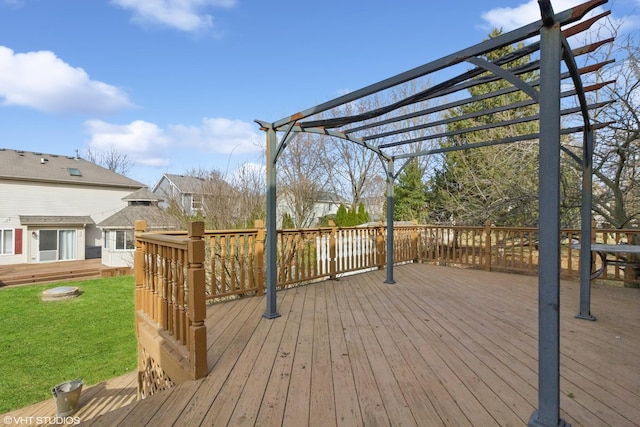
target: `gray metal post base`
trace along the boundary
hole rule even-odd
[[[276,318],[281,317],[281,314],[277,312],[273,313],[269,313],[265,312],[262,316],[265,318],[269,319],[273,319]]]
[[[553,424],[547,423],[539,419],[539,414],[537,409],[532,414],[528,422],[528,427],[571,427],[571,424],[567,422],[562,419],[559,419],[557,424]]]
[[[585,315],[581,313],[578,313],[575,317],[575,318],[580,319],[592,321],[596,321],[596,317],[590,314],[587,314]]]
[[[395,284],[396,282],[396,281],[392,279],[388,279],[383,282],[386,284]]]

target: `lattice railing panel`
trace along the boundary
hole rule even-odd
[[[139,372],[138,383],[138,388],[139,394],[142,399],[162,390],[166,390],[174,386],[175,384],[163,370],[159,364],[149,355],[143,347],[141,347],[140,352],[143,363],[141,364],[142,368]]]

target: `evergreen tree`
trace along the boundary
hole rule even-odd
[[[427,217],[427,208],[426,204],[427,200],[426,185],[424,181],[425,170],[421,168],[417,157],[409,160],[407,164],[401,172],[395,187],[394,200],[394,220],[399,221],[407,221],[416,220],[419,222],[425,222]]]
[[[338,209],[336,214],[336,218],[335,222],[337,226],[344,226],[347,220],[347,211],[346,207],[342,204],[341,204]]]
[[[282,225],[282,229],[290,229],[295,228],[295,224],[290,214],[286,213],[283,214]]]
[[[356,226],[365,223],[369,221],[369,215],[366,211],[364,204],[360,203],[357,211],[341,204],[338,209],[335,219],[336,226],[341,227],[345,227]]]
[[[430,194],[428,199],[431,210],[435,212],[436,219],[446,219],[464,223],[478,225],[489,219],[498,224],[511,225],[522,225],[533,224],[537,220],[538,156],[537,140],[512,143],[445,153],[442,169],[437,172],[429,182]],[[453,146],[500,140],[511,136],[538,133],[538,121],[524,121],[506,126],[488,127],[494,123],[536,116],[538,107],[534,104],[499,111],[500,107],[531,99],[522,91],[514,91],[463,105],[448,112],[450,117],[474,116],[448,124],[447,131],[452,132],[484,126],[484,129],[456,134],[450,137],[446,144]],[[507,81],[501,79],[480,84],[469,89],[469,95],[475,96],[494,92],[510,86]],[[518,46],[508,46],[488,53],[485,59],[493,61],[522,48],[522,43]],[[503,66],[507,68],[514,68],[528,63],[531,56],[525,55]],[[537,78],[537,71],[519,75],[523,80],[530,81]],[[489,35],[492,39],[502,32],[495,30]],[[477,78],[481,79],[490,74],[484,73]]]
[[[358,223],[357,225],[369,222],[370,221],[370,217],[363,203],[358,204],[358,208],[357,217]]]

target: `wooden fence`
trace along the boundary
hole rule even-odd
[[[136,284],[136,321],[139,346],[139,389],[143,396],[185,380],[206,376],[206,329],[204,325],[207,304],[232,298],[263,294],[265,289],[265,230],[262,221],[257,221],[255,229],[206,231],[202,222],[191,223],[188,232],[144,233],[144,221],[136,222],[135,280]],[[529,274],[536,274],[538,267],[538,230],[534,228],[517,228],[497,227],[488,222],[484,226],[476,227],[420,225],[399,225],[394,227],[394,263],[417,262]],[[386,261],[386,227],[381,223],[374,226],[341,228],[335,227],[277,230],[277,287],[282,288],[359,271],[384,268]],[[570,245],[579,240],[579,229],[562,229],[561,270],[564,277],[578,278],[579,273],[579,251]],[[636,243],[640,238],[640,230],[593,229],[593,241],[600,243]],[[638,284],[637,272],[619,265],[610,265],[599,280]]]

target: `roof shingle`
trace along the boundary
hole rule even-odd
[[[0,179],[9,179],[38,182],[55,182],[71,184],[93,185],[119,187],[137,189],[145,186],[144,184],[97,165],[93,163],[78,157],[66,156],[0,148]],[[73,173],[75,168],[80,174]]]

